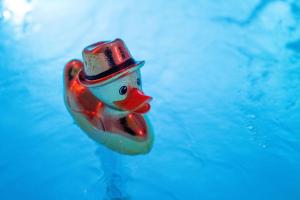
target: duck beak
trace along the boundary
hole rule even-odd
[[[150,109],[150,105],[148,102],[153,98],[149,96],[142,94],[144,93],[136,88],[134,88],[130,90],[129,93],[125,99],[120,101],[115,101],[114,104],[123,110],[130,111],[137,113],[145,113],[149,111]]]

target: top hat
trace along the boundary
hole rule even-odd
[[[138,69],[144,65],[144,61],[135,61],[132,57],[130,53],[124,43],[121,39],[116,39],[113,41],[105,41],[96,43],[91,45],[87,47],[83,50],[83,54],[84,66],[82,70],[79,75],[80,81],[85,85],[90,87],[95,86],[101,85],[116,79],[120,77],[125,74],[130,73]]]

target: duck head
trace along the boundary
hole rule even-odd
[[[91,87],[90,90],[93,94],[95,96],[108,107],[122,113],[133,113],[144,114],[150,110],[150,105],[149,103],[152,98],[144,94],[142,90],[142,85],[140,72],[141,71],[137,70],[130,73],[124,75],[115,80],[99,86]]]
[[[82,83],[87,86],[94,95],[95,96],[108,107],[120,112],[129,113],[144,113],[150,110],[150,106],[148,102],[152,99],[142,92],[140,69],[144,64],[144,61],[136,61],[133,59],[124,43],[120,38],[113,41],[99,42],[86,47],[83,52],[84,63],[84,67],[79,76]]]

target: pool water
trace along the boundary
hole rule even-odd
[[[0,199],[138,199],[157,199],[254,200],[300,200],[300,0],[237,0],[165,1],[112,0],[108,1],[52,0],[1,0],[0,5],[0,160]],[[143,86],[146,93],[154,97],[149,117],[153,125],[156,137],[152,151],[148,155],[128,156],[115,153],[91,140],[74,122],[64,106],[63,98],[62,75],[64,64],[72,58],[81,58],[81,50],[89,44],[103,40],[111,40],[122,37],[136,60],[147,60],[142,70]]]

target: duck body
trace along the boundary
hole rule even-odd
[[[140,154],[146,154],[151,150],[153,143],[154,135],[150,122],[145,114],[150,108],[149,102],[152,98],[143,94],[139,85],[134,80],[139,80],[140,74],[139,70],[130,70],[107,83],[90,87],[83,83],[81,75],[84,69],[84,65],[82,61],[78,60],[71,60],[65,65],[63,78],[64,80],[64,101],[67,109],[78,126],[91,138],[97,142],[104,145],[109,148],[120,153],[133,155]],[[114,89],[118,88],[117,93]]]

